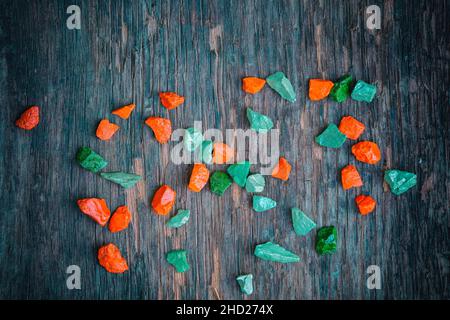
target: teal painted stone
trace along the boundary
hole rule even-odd
[[[330,95],[331,99],[335,101],[340,103],[345,101],[350,95],[350,90],[353,80],[352,76],[348,75],[345,75],[345,76],[338,80],[334,85],[330,92]]]
[[[274,90],[283,98],[291,102],[295,102],[296,100],[296,94],[291,83],[288,78],[287,78],[283,72],[277,72],[273,74],[266,78],[267,84]]]
[[[212,161],[213,146],[213,142],[209,140],[203,140],[199,148],[197,148],[196,153],[196,159],[206,164],[210,164]]]
[[[254,252],[255,256],[263,260],[284,263],[290,263],[299,262],[300,260],[299,256],[291,252],[279,245],[271,242],[265,242],[267,243],[257,245]]]
[[[250,169],[250,163],[247,161],[243,161],[245,162],[241,162],[234,164],[230,165],[227,169],[227,173],[233,178],[234,182],[240,186],[240,187],[244,187],[246,183],[247,177],[249,173]]]
[[[245,186],[247,192],[254,193],[259,193],[264,191],[265,185],[265,179],[263,175],[259,174],[253,174],[249,176],[248,175],[247,180]]]
[[[211,175],[210,180],[210,186],[211,192],[212,192],[220,196],[222,196],[225,191],[230,187],[232,183],[232,179],[225,172],[217,171]]]
[[[170,228],[178,228],[182,226],[188,222],[190,217],[190,210],[179,210],[176,215],[171,218],[171,219],[167,221],[166,226]]]
[[[201,132],[196,129],[192,127],[185,130],[184,139],[184,144],[186,149],[191,152],[195,151],[202,143],[203,139],[203,136]]]
[[[140,179],[141,181],[141,176],[135,174],[120,172],[108,172],[104,173],[100,173],[100,176],[103,178],[119,185],[126,189],[133,187]]]
[[[241,290],[241,292],[247,295],[251,295],[253,292],[253,275],[251,274],[244,274],[246,275],[241,275],[236,278]]]
[[[329,226],[327,227],[323,227],[319,229],[317,233],[316,244],[316,250],[320,255],[331,254],[335,252],[337,247],[337,231],[335,227],[333,226]]]
[[[85,169],[94,173],[96,173],[107,166],[108,162],[102,157],[98,154],[88,147],[80,147],[77,152],[76,159],[79,165]]]
[[[250,123],[250,128],[258,132],[262,132],[263,133],[268,131],[273,128],[273,123],[271,119],[269,117],[262,114],[254,111],[250,108],[247,108],[247,117]]]
[[[351,98],[354,100],[359,101],[372,102],[376,94],[376,86],[367,83],[361,80],[358,80],[351,94]]]
[[[335,148],[339,148],[343,145],[346,140],[347,139],[345,135],[339,131],[338,127],[334,124],[329,124],[327,128],[319,135],[315,138],[316,143],[317,143],[322,146],[326,147]]]
[[[395,195],[399,195],[405,192],[417,184],[417,176],[413,173],[408,172],[394,169],[395,170],[389,170],[385,171],[384,178],[386,182],[390,187],[391,192],[395,194]]]
[[[271,209],[276,207],[277,206],[277,202],[270,198],[261,196],[253,196],[253,209],[257,212],[263,212]]]
[[[187,255],[186,250],[175,250],[171,251],[166,254],[166,258],[167,262],[174,266],[176,270],[176,271],[181,273],[187,271],[190,267],[187,261]]]
[[[316,223],[311,219],[303,212],[297,208],[292,208],[291,210],[293,227],[296,234],[302,236],[304,236],[316,227]]]

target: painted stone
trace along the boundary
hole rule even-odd
[[[284,263],[289,263],[300,262],[300,257],[279,245],[271,242],[265,242],[267,243],[260,244],[256,246],[254,253],[255,256],[263,260]]]
[[[358,80],[351,94],[351,98],[354,100],[359,101],[369,102],[368,103],[372,102],[376,94],[376,86],[367,83],[361,80]]]
[[[96,173],[107,166],[108,162],[105,159],[88,147],[81,147],[80,149],[79,147],[76,157],[76,159],[79,165],[85,169],[94,173]]]
[[[263,175],[259,174],[252,174],[247,177],[247,180],[245,185],[246,191],[252,193],[256,193],[263,192],[265,187],[265,179]]]
[[[251,274],[244,274],[246,275],[241,275],[236,278],[241,290],[241,292],[247,295],[251,295],[253,292],[253,275]]]
[[[346,75],[340,79],[336,82],[331,90],[330,95],[331,99],[333,100],[340,103],[345,101],[350,95],[350,88],[353,81],[353,80],[352,76],[348,75]]]
[[[179,210],[177,214],[174,216],[168,221],[167,220],[166,226],[170,228],[178,228],[182,226],[188,222],[190,217],[190,210]]]
[[[337,231],[335,227],[333,226],[326,226],[328,227],[323,227],[319,229],[317,233],[316,244],[316,250],[320,255],[331,254],[335,252],[337,247]]]
[[[257,212],[263,212],[274,208],[277,206],[277,202],[270,198],[261,196],[254,196],[253,199],[253,209]]]
[[[211,175],[210,180],[210,186],[211,192],[212,192],[220,196],[222,196],[226,190],[230,187],[232,183],[232,179],[225,172],[217,171]]]
[[[189,270],[190,268],[189,264],[187,260],[187,254],[186,250],[174,250],[172,251],[171,251],[166,254],[166,258],[167,262],[174,266],[177,272],[183,273],[184,272]]]
[[[185,147],[189,152],[193,152],[194,151],[201,145],[203,140],[203,136],[202,133],[195,128],[192,127],[185,130],[184,138],[183,142]]]
[[[408,172],[395,169],[391,170],[387,170],[384,175],[384,179],[390,187],[391,192],[395,194],[395,195],[399,195],[405,192],[416,185],[417,181],[417,176],[413,173]]]
[[[296,234],[300,236],[304,236],[310,232],[310,231],[316,227],[316,223],[304,213],[304,212],[297,208],[292,208],[291,210],[293,227]]]
[[[229,166],[227,169],[227,173],[231,176],[235,183],[239,185],[240,187],[244,187],[246,183],[247,177],[249,173],[250,169],[250,163],[247,161],[243,161],[245,162],[240,162]]]
[[[141,176],[134,174],[130,173],[118,172],[106,172],[104,173],[100,173],[100,176],[103,178],[119,185],[126,189],[133,187],[137,182],[141,180]]]
[[[291,102],[295,102],[296,100],[296,94],[291,83],[288,78],[287,78],[283,72],[277,72],[273,74],[266,78],[267,84],[274,90],[283,98]]]
[[[343,145],[346,140],[346,136],[344,134],[340,132],[335,124],[329,124],[328,126],[320,135],[316,136],[315,141],[320,145],[326,147],[335,148],[339,148]]]
[[[257,132],[261,132],[263,133],[268,131],[273,128],[273,123],[271,119],[267,116],[260,113],[254,111],[250,108],[247,108],[247,117],[250,123],[250,127]]]

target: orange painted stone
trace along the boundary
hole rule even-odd
[[[113,123],[109,122],[110,121],[106,119],[102,119],[104,120],[101,120],[97,128],[96,132],[96,136],[101,140],[107,140],[111,139],[114,134],[118,131],[120,127],[117,125]]]
[[[355,166],[351,165],[348,165],[341,170],[341,175],[342,185],[345,191],[353,187],[359,187],[363,185],[363,182],[360,175]]]
[[[223,164],[228,163],[232,161],[234,157],[234,153],[233,149],[226,144],[224,143],[214,143],[213,148],[213,158],[212,160],[214,164]]]
[[[206,166],[207,165],[205,165],[201,163],[196,163],[193,168],[190,179],[188,187],[190,191],[196,192],[200,192],[206,184],[208,182],[210,173]]]
[[[255,94],[262,90],[267,80],[255,77],[246,77],[242,79],[242,90],[246,92],[251,94]]]
[[[163,185],[156,191],[153,197],[151,205],[155,212],[160,215],[164,215],[168,214],[171,210],[175,202],[176,198],[176,192],[167,185]]]
[[[365,215],[372,212],[375,209],[376,205],[376,201],[370,196],[360,195],[355,198],[355,199],[358,209],[361,215]]]
[[[279,161],[272,171],[272,177],[280,179],[284,181],[287,181],[289,177],[291,170],[291,166],[288,162],[284,157],[279,157]]]
[[[160,92],[159,94],[160,100],[162,105],[169,110],[175,109],[177,107],[183,103],[184,103],[185,99],[184,97],[177,94],[173,92]]]
[[[310,100],[314,101],[318,101],[323,99],[327,97],[329,94],[334,85],[332,81],[320,79],[310,79],[309,82],[309,96]]]
[[[368,141],[362,141],[352,146],[352,147],[351,151],[358,161],[364,162],[370,164],[375,164],[380,161],[381,157],[381,153],[379,148],[376,143]]]
[[[98,260],[100,265],[105,268],[108,272],[113,273],[122,273],[128,270],[128,265],[126,261],[122,256],[120,251],[116,245],[110,243],[101,247],[98,251]]]
[[[150,117],[145,120],[145,124],[149,126],[153,131],[156,139],[159,143],[163,144],[167,143],[170,139],[172,132],[172,128],[170,119],[163,118],[159,117]]]
[[[349,139],[353,140],[357,140],[361,134],[362,134],[365,129],[365,125],[351,116],[346,116],[341,119],[339,127],[339,131],[346,135]]]
[[[112,114],[116,115],[123,119],[128,119],[135,108],[135,104],[130,104],[119,108],[112,111]]]
[[[111,218],[108,226],[110,231],[114,233],[126,229],[131,221],[132,217],[131,213],[127,207],[128,206],[119,206],[113,214]]]
[[[39,111],[39,107],[37,106],[31,106],[22,113],[20,117],[16,120],[15,125],[20,128],[26,130],[31,130],[36,127],[39,123],[40,119]]]
[[[81,211],[102,226],[105,226],[107,222],[110,217],[110,211],[107,205],[105,200],[100,198],[87,198],[83,199],[80,199],[76,202]]]

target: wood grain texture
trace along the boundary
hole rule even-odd
[[[449,179],[450,9],[448,1],[339,1],[265,1],[259,0],[233,1],[69,1],[0,1],[0,100],[2,119],[0,126],[0,298],[39,299],[205,299],[242,299],[234,276],[246,272],[254,273],[255,299],[384,299],[450,298],[449,273],[445,252],[450,252]],[[221,198],[206,190],[197,195],[186,189],[191,166],[172,164],[169,154],[174,142],[160,147],[142,121],[150,115],[170,117],[175,128],[186,128],[201,119],[205,128],[249,128],[244,109],[249,106],[272,117],[281,131],[281,153],[294,165],[288,183],[268,178],[265,195],[278,200],[278,209],[258,214],[250,209],[251,196],[235,185]],[[383,150],[383,162],[374,166],[356,163],[365,183],[361,191],[370,194],[379,202],[375,213],[364,218],[357,214],[353,200],[358,190],[344,192],[339,183],[339,170],[349,163],[355,163],[349,141],[339,151],[320,148],[313,139],[329,122],[338,123],[342,116],[350,114],[367,125],[363,138],[377,142]],[[378,96],[371,105],[350,100],[339,105],[330,101],[314,103],[307,99],[307,80],[312,77],[335,79],[346,73],[377,85]],[[126,203],[133,211],[133,223],[127,231],[112,235],[81,214],[75,200],[87,196],[105,197],[111,209]],[[87,144],[109,159],[109,169],[140,173],[146,178],[128,192],[82,169],[73,161],[77,148]],[[305,211],[321,226],[335,224],[339,234],[339,250],[333,256],[319,257],[314,250],[315,233],[301,238],[293,233],[289,209],[295,205]],[[164,227],[165,219],[150,212],[149,203],[154,190],[165,182],[177,191],[176,208],[190,208],[192,221],[177,231]],[[278,70],[285,71],[299,95],[295,104],[284,101],[267,87],[255,96],[245,95],[240,88],[240,78],[251,74],[264,77]],[[255,244],[274,240],[300,255],[302,263],[281,265],[258,260],[252,255]],[[130,263],[130,271],[122,275],[107,274],[96,262],[97,247],[108,242],[116,243]],[[382,180],[383,168],[398,168],[418,173],[418,186],[398,198],[386,190]],[[30,133],[14,128],[14,121],[24,108],[34,103],[42,107],[41,125]],[[178,275],[164,260],[165,252],[179,248],[188,250],[192,270]],[[174,90],[186,96],[186,104],[170,112],[160,106],[157,91]],[[99,119],[108,118],[122,127],[110,142],[99,141],[94,134]],[[372,3],[382,7],[382,30],[373,32],[365,29],[365,8]],[[78,3],[82,12],[82,28],[78,31],[66,29],[66,7]],[[67,290],[65,269],[74,263],[82,269],[82,290]],[[366,268],[375,263],[382,270],[382,290],[366,289]],[[112,109],[131,102],[138,106],[127,122],[109,114]]]

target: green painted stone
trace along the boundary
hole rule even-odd
[[[100,176],[105,179],[120,185],[121,186],[126,189],[133,187],[140,179],[141,181],[141,176],[135,174],[120,172],[106,172],[104,173],[100,173]]]
[[[225,172],[217,171],[211,175],[210,180],[210,186],[211,192],[212,192],[220,196],[222,196],[225,191],[230,187],[232,183],[232,179]]]
[[[264,133],[273,128],[273,123],[271,119],[269,117],[262,114],[254,111],[250,108],[247,108],[247,117],[250,123],[251,129],[255,130],[255,131]]]
[[[372,102],[376,94],[376,86],[367,83],[361,80],[358,80],[351,94],[351,98],[354,100],[359,101]]]
[[[76,159],[79,165],[85,169],[94,173],[96,173],[107,166],[108,162],[102,157],[98,154],[88,147],[80,147],[77,152]]]
[[[186,149],[191,152],[195,151],[202,143],[203,139],[203,136],[201,132],[196,129],[192,127],[185,130],[184,139],[184,144]]]
[[[190,217],[190,210],[179,210],[176,215],[171,218],[171,219],[167,221],[166,226],[170,228],[178,228],[182,226],[188,222]]]
[[[316,244],[316,250],[320,255],[331,254],[335,252],[336,251],[337,243],[337,232],[335,227],[333,226],[329,226],[327,227],[323,227],[319,229],[317,233]]]
[[[187,271],[190,267],[187,261],[187,255],[186,250],[175,250],[171,251],[166,254],[166,258],[167,262],[174,266],[176,270],[176,271],[181,273]]]
[[[240,186],[240,187],[244,187],[246,183],[247,177],[249,173],[250,169],[250,163],[247,161],[243,161],[245,162],[241,162],[234,164],[230,165],[227,169],[227,173],[233,178],[234,182]]]
[[[329,124],[328,126],[320,135],[316,136],[315,141],[320,145],[326,147],[335,148],[339,148],[343,145],[346,140],[346,136],[342,133],[339,131],[338,127],[334,124]]]
[[[257,245],[254,252],[255,256],[263,260],[284,263],[288,263],[299,262],[300,260],[299,256],[289,251],[277,244],[270,242],[265,242],[267,243]]]
[[[263,192],[265,187],[265,180],[263,175],[259,174],[253,174],[249,176],[248,175],[247,180],[245,186],[247,192],[254,193],[256,193]]]
[[[350,95],[350,88],[353,81],[353,77],[349,75],[345,75],[345,76],[338,80],[334,85],[330,92],[330,95],[331,99],[337,102],[344,102]]]
[[[303,212],[297,208],[293,208],[291,209],[293,228],[294,226],[294,230],[297,235],[304,236],[316,227],[316,223],[311,219]]]
[[[391,192],[395,194],[395,195],[399,195],[405,192],[417,184],[417,176],[413,173],[408,172],[394,169],[395,170],[389,170],[385,171],[384,180],[389,184]]]
[[[277,206],[277,202],[270,198],[261,196],[253,196],[253,209],[257,212],[263,212],[271,209],[276,207]]]
[[[241,292],[247,295],[251,295],[253,292],[253,275],[251,274],[244,274],[246,275],[241,275],[236,278],[241,290]]]
[[[213,146],[213,142],[209,140],[203,140],[199,148],[197,148],[196,153],[196,159],[206,164],[210,164],[212,161]]]
[[[277,72],[273,74],[266,78],[267,84],[274,90],[283,98],[291,102],[295,102],[296,100],[296,94],[291,83],[288,78],[287,78],[283,72]]]

